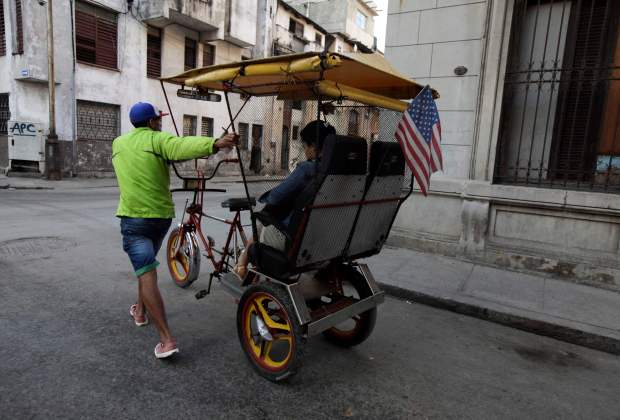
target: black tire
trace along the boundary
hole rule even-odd
[[[259,374],[270,381],[277,382],[290,378],[298,371],[302,364],[305,342],[302,329],[295,314],[294,308],[287,292],[279,285],[267,282],[251,286],[244,292],[239,303],[237,313],[237,330],[241,346],[249,362]],[[253,331],[256,322],[256,315],[260,313],[262,321],[267,311],[271,321],[268,327],[272,337],[282,337],[271,342],[271,344],[258,333]],[[273,361],[272,352],[275,342],[285,341],[291,344],[280,353],[286,353],[282,360]],[[273,325],[286,326],[290,329],[290,334],[279,328],[272,328]],[[266,312],[260,312],[259,304]]]
[[[200,252],[195,234],[180,227],[177,227],[170,232],[167,243],[166,250],[166,258],[170,274],[175,284],[182,288],[188,288],[198,277],[200,269]],[[181,249],[179,249],[178,241],[182,241],[181,245]]]
[[[355,325],[348,328],[341,325],[330,328],[322,333],[325,338],[330,342],[341,347],[351,347],[359,344],[366,340],[371,334],[375,327],[377,315],[377,308],[375,307],[352,318],[346,323]],[[372,292],[369,288],[363,276],[356,269],[349,267],[343,267],[332,274],[340,277],[343,285],[349,284],[354,289],[356,296],[352,296],[352,293],[345,291],[344,295],[362,299],[371,296]]]

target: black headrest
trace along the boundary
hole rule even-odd
[[[369,174],[373,176],[378,176],[403,175],[405,170],[405,159],[399,144],[396,142],[375,141],[371,146],[369,168]]]
[[[325,140],[322,152],[320,168],[320,172],[327,175],[362,175],[366,174],[367,164],[367,146],[365,141],[358,137],[348,136],[330,135]]]

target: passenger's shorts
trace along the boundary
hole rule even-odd
[[[171,224],[172,219],[150,218],[135,218],[121,217],[120,225],[123,242],[123,249],[128,255],[136,275],[139,276],[156,268],[159,264],[156,259],[156,256],[161,247],[163,241]]]

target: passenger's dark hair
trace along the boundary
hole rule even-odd
[[[147,121],[145,121],[137,123],[133,123],[133,126],[136,128],[148,127],[149,121],[148,119]]]
[[[336,134],[336,131],[334,127],[320,120],[314,120],[306,125],[300,132],[301,141],[305,144],[310,146],[314,145],[319,151],[322,147],[325,139],[331,134]],[[317,129],[319,134],[317,139]]]

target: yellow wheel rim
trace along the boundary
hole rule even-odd
[[[244,334],[248,349],[255,362],[266,370],[275,371],[283,370],[288,364],[292,357],[294,350],[294,341],[292,335],[291,323],[285,310],[280,303],[267,293],[257,293],[245,302],[244,313]],[[272,341],[264,339],[258,332],[255,324],[258,317],[264,322],[273,337]]]
[[[182,282],[186,280],[189,273],[189,258],[183,253],[181,249],[177,249],[179,241],[181,237],[180,233],[176,231],[176,233],[173,237],[168,250],[168,257],[169,265],[173,273],[175,281]]]

